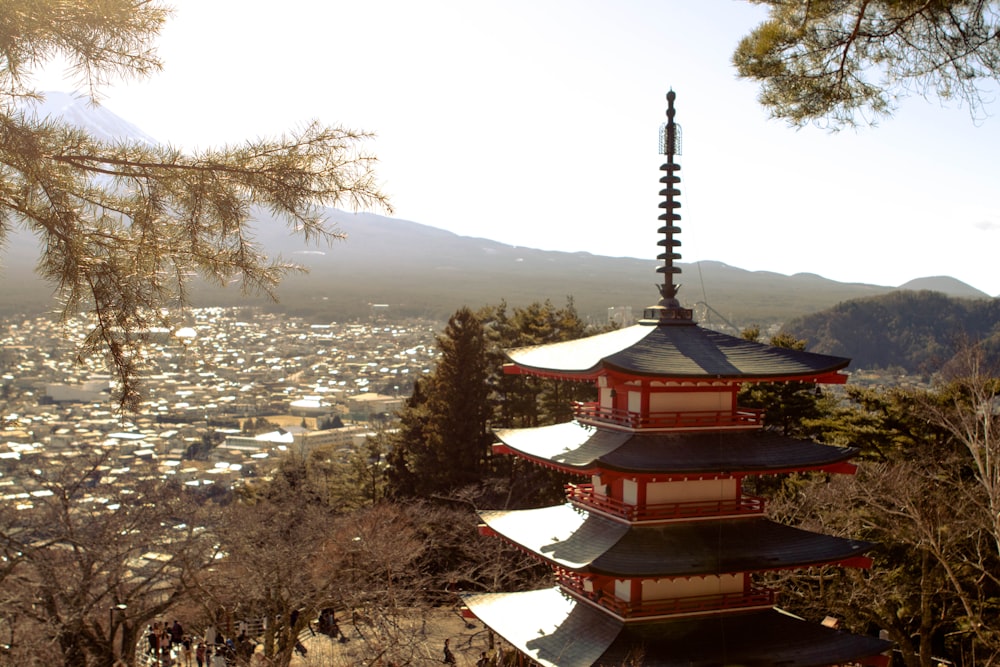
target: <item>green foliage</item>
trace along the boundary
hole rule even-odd
[[[350,455],[349,461],[355,486],[370,504],[374,505],[386,496],[387,476],[386,472],[387,464],[387,453],[390,446],[390,436],[381,425],[376,433],[367,437],[364,444]]]
[[[806,427],[809,421],[817,419],[821,414],[819,402],[822,395],[816,384],[807,382],[792,381],[788,382],[746,384],[741,388],[738,397],[739,405],[763,410],[767,427],[787,435],[802,436],[807,434]],[[780,333],[771,338],[769,345],[790,349],[805,350],[805,342],[787,334]],[[742,331],[741,336],[745,339],[757,342],[760,335],[759,327],[752,327]]]
[[[308,239],[334,239],[321,214],[320,206],[386,204],[372,173],[373,158],[357,150],[366,134],[313,122],[301,130],[275,140],[259,140],[187,154],[168,146],[151,145],[138,140],[103,141],[61,121],[36,118],[19,104],[42,95],[28,86],[34,72],[57,56],[65,58],[95,102],[98,88],[112,78],[141,78],[161,68],[152,45],[169,13],[163,4],[146,0],[35,0],[5,5],[0,30],[0,241],[17,225],[35,233],[43,249],[37,271],[57,290],[63,318],[86,312],[95,324],[81,345],[80,356],[103,352],[116,376],[121,407],[134,409],[139,402],[138,383],[145,332],[154,325],[170,326],[166,309],[186,302],[188,279],[196,274],[219,286],[237,282],[245,292],[270,294],[281,277],[296,267],[278,260],[271,261],[253,237],[250,223],[256,207],[267,210]]]
[[[207,460],[210,451],[225,441],[224,434],[214,430],[210,430],[202,433],[198,442],[190,444],[185,453],[185,458],[192,460]]]
[[[823,416],[812,421],[811,425],[819,440],[833,445],[859,447],[861,458],[885,462],[921,452],[934,459],[946,449],[954,449],[954,443],[949,444],[944,431],[931,425],[926,418],[925,406],[928,400],[936,400],[936,395],[917,390],[900,388],[867,388],[848,386],[845,391],[846,402],[831,405]]]
[[[344,427],[344,423],[339,415],[334,415],[332,416],[322,417],[317,420],[317,430],[324,430],[335,429]]]
[[[398,494],[412,493],[422,496],[446,494],[465,485],[480,481],[485,471],[491,438],[488,429],[490,413],[488,375],[485,334],[481,322],[471,310],[463,307],[453,315],[437,341],[441,356],[433,374],[417,387],[401,413],[401,428],[394,442],[394,451],[390,458],[390,477],[398,483],[393,490]]]
[[[281,426],[268,420],[264,417],[250,417],[243,422],[241,430],[244,434],[251,435],[257,435],[274,431],[279,430]]]
[[[387,454],[387,463],[386,474],[390,495],[403,498],[416,496],[418,483],[416,473],[411,467],[412,451],[426,442],[426,429],[428,420],[427,397],[424,389],[425,382],[418,379],[414,384],[412,394],[405,402],[399,416],[399,425],[396,433],[390,440],[390,449]]]
[[[812,351],[852,358],[855,368],[901,368],[912,373],[925,373],[939,368],[950,360],[968,341],[981,343],[990,360],[1000,359],[1000,300],[974,300],[950,298],[937,292],[900,290],[886,295],[843,302],[830,309],[792,320],[785,325],[782,332],[807,341]]]
[[[929,665],[931,655],[947,658],[958,664],[983,664],[969,656],[996,655],[1000,648],[1000,582],[1000,530],[993,507],[997,507],[996,458],[1000,451],[997,426],[1000,420],[992,405],[999,385],[996,378],[976,371],[929,390],[848,388],[845,400],[814,424],[823,441],[861,448],[857,476],[837,476],[832,479],[793,479],[771,506],[771,514],[807,528],[875,541],[874,567],[869,571],[791,573],[786,579],[786,605],[807,616],[838,615],[851,627],[863,629],[873,624],[888,630],[907,666]]]
[[[761,82],[760,102],[775,116],[797,126],[824,120],[834,127],[874,121],[893,112],[897,97],[913,92],[966,102],[973,114],[983,111],[983,84],[1000,79],[1000,20],[994,3],[977,0],[941,0],[929,2],[902,2],[898,0],[829,0],[809,2],[787,2],[783,0],[753,0],[769,7],[769,18],[741,41],[732,58],[740,76]]]
[[[503,374],[504,349],[570,340],[584,335],[587,329],[569,298],[564,308],[556,308],[549,302],[535,304],[509,312],[505,303],[481,309],[477,315],[465,308],[455,313],[438,342],[442,355],[435,373],[416,384],[400,415],[400,425],[387,456],[387,475],[390,494],[401,497],[447,495],[467,485],[481,485],[479,501],[509,505],[513,498],[544,497],[561,488],[562,477],[533,466],[514,477],[512,460],[490,457],[490,427],[520,427],[554,423],[572,418],[571,401],[591,399],[594,391],[591,386]],[[489,477],[504,479],[502,490],[492,483],[483,484]]]
[[[507,359],[504,351],[513,348],[541,345],[577,339],[588,333],[588,328],[576,311],[572,298],[568,298],[565,308],[556,308],[550,301],[536,302],[524,308],[516,308],[508,315],[506,302],[480,310],[490,341],[490,358],[496,404],[493,425],[497,427],[531,427],[562,422],[572,418],[571,405],[573,401],[593,400],[594,389],[591,385],[584,383],[571,384],[567,382],[528,376],[502,374],[502,368]]]

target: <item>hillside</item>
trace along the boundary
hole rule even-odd
[[[459,235],[424,224],[369,214],[353,214],[328,208],[328,216],[348,238],[330,247],[306,246],[282,224],[258,213],[256,235],[267,253],[307,267],[310,273],[291,275],[277,290],[281,308],[322,320],[349,319],[369,314],[371,303],[387,303],[396,314],[445,318],[464,304],[474,308],[503,300],[516,307],[547,298],[560,305],[571,295],[583,316],[604,322],[609,307],[630,306],[635,316],[658,299],[657,248],[651,240],[648,259],[598,256],[588,253],[550,252]],[[694,309],[699,320],[712,326],[770,325],[834,306],[841,301],[890,293],[893,287],[831,281],[814,274],[783,275],[765,271],[751,272],[718,262],[704,261],[697,264],[682,264],[680,301]],[[55,304],[52,287],[40,281],[33,271],[40,252],[36,238],[16,226],[0,247],[0,313],[53,311]],[[130,123],[101,108],[86,105],[81,99],[59,93],[49,93],[37,114],[60,116],[102,138],[130,137],[145,141],[154,141]],[[196,305],[268,304],[268,299],[196,283],[189,294]],[[957,297],[987,297],[973,288],[948,276],[914,280],[902,287],[931,288]],[[649,221],[651,234],[657,223]]]
[[[462,305],[474,307],[503,300],[515,306],[546,298],[561,304],[571,295],[582,315],[602,320],[610,306],[631,306],[635,315],[658,299],[657,285],[662,279],[655,260],[607,257],[585,253],[550,252],[459,235],[429,226],[367,213],[353,214],[331,209],[330,218],[348,238],[329,247],[309,247],[291,242],[283,225],[272,222],[261,224],[259,238],[266,247],[279,250],[288,258],[309,268],[310,274],[292,276],[278,290],[283,305],[300,312],[367,314],[369,303],[386,303],[399,312],[445,318]],[[828,308],[842,301],[888,293],[894,288],[858,283],[840,283],[812,274],[785,275],[763,271],[751,272],[719,262],[706,261],[695,264],[681,263],[680,298],[685,305],[694,308],[700,321],[718,325],[723,317],[737,325],[780,323],[804,314]],[[958,281],[953,282],[961,294],[976,290]]]
[[[547,298],[560,305],[571,295],[582,315],[603,322],[610,306],[631,306],[636,317],[659,297],[655,286],[662,280],[654,260],[606,257],[584,253],[550,252],[459,235],[422,224],[370,214],[353,214],[331,209],[328,216],[348,238],[328,246],[307,246],[283,225],[262,215],[257,225],[257,238],[268,252],[308,268],[309,274],[293,274],[278,288],[279,308],[321,320],[344,320],[368,315],[371,303],[388,303],[393,313],[443,319],[465,304],[474,308],[503,300],[516,307]],[[680,299],[695,310],[698,320],[713,326],[781,323],[853,299],[889,294],[893,287],[831,281],[813,274],[784,275],[763,271],[751,272],[719,262],[706,261],[695,264],[682,264]],[[23,232],[9,237],[0,260],[0,312],[37,312],[54,308],[52,289],[34,275],[33,269],[39,250],[34,239]],[[268,304],[267,298],[242,296],[236,288],[223,289],[201,283],[190,291],[195,305]],[[977,291],[957,280],[949,288],[962,295]]]
[[[871,298],[850,300],[825,310],[797,318],[785,324],[783,331],[808,342],[808,348],[813,351],[853,358],[852,368],[901,368],[912,373],[925,373],[938,368],[952,358],[961,345],[971,342],[983,342],[994,358],[1000,359],[1000,299],[967,299],[950,297],[938,292],[900,290]]]

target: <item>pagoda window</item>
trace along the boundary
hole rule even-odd
[[[638,494],[638,483],[634,480],[627,479],[623,480],[622,493],[622,502],[632,505],[639,505]]]
[[[642,580],[642,600],[647,601],[713,595],[740,594],[744,592],[745,580],[745,573],[734,573],[736,574],[709,575],[702,577],[678,578],[651,580]]]
[[[656,413],[663,412],[704,412],[731,411],[734,407],[734,396],[732,392],[701,391],[697,392],[657,392],[650,395],[650,412]]]
[[[631,591],[632,589],[632,581],[628,579],[622,580],[618,579],[615,580],[614,593],[616,598],[629,603],[632,599]]]
[[[732,500],[738,498],[739,488],[735,478],[724,478],[720,479],[690,480],[683,482],[658,482],[646,484],[646,500],[649,505],[685,502],[691,502],[725,500]]]
[[[639,414],[642,412],[642,406],[643,392],[639,391],[628,391],[628,412]]]
[[[600,407],[606,410],[614,409],[614,400],[616,396],[616,391],[612,388],[602,388],[599,393]]]
[[[594,495],[598,496],[607,497],[607,485],[604,484],[602,479],[600,475],[593,475],[591,479],[593,487],[593,491]]]

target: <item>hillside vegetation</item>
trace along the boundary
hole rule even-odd
[[[853,358],[853,368],[900,368],[913,373],[931,372],[945,365],[965,343],[982,343],[994,362],[1000,360],[1000,299],[971,299],[953,298],[937,292],[900,290],[883,295],[846,301],[828,309],[796,318],[785,325],[782,331],[800,339],[806,339],[809,350]]]

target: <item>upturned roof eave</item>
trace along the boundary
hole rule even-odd
[[[871,542],[839,538],[782,525],[764,518],[712,519],[696,522],[695,537],[710,532],[716,536],[717,545],[711,550],[700,548],[677,554],[664,547],[680,540],[699,545],[707,542],[679,531],[691,531],[691,524],[674,524],[654,526],[628,526],[568,505],[536,510],[488,511],[479,513],[487,532],[552,565],[574,572],[624,578],[668,578],[786,570],[835,564],[864,568],[871,564],[863,555],[876,546]],[[751,531],[757,536],[763,531],[767,538],[780,543],[770,549],[747,548],[744,553],[733,556],[733,550],[717,546],[726,542],[750,536],[742,534]],[[577,526],[560,526],[560,515],[565,519],[572,516]],[[512,516],[522,528],[533,519],[537,522],[526,531],[513,526]],[[659,531],[674,533],[673,538],[657,538]],[[561,537],[549,536],[566,529],[570,531]],[[720,547],[726,558],[719,559]]]
[[[885,665],[889,663],[881,654],[892,648],[892,643],[872,637],[851,634],[805,621],[776,609],[708,615],[692,618],[667,619],[628,624],[598,609],[568,597],[558,588],[514,593],[462,593],[462,600],[473,615],[530,659],[546,667],[564,667],[584,665],[621,665],[638,651],[643,657],[636,664],[663,667],[686,667],[693,664],[781,664],[790,667],[824,667],[830,664],[856,663]]]
[[[720,380],[732,382],[797,380],[842,382],[837,372],[849,366],[848,358],[763,344],[703,328],[693,323],[653,326],[641,324],[580,339],[508,349],[504,353],[510,362],[504,372],[578,380],[592,380],[603,375],[665,380]]]
[[[812,369],[799,373],[780,373],[776,374],[756,373],[709,373],[645,372],[619,365],[603,360],[596,365],[586,369],[545,368],[526,365],[512,360],[503,366],[504,375],[522,375],[571,381],[594,381],[603,376],[615,376],[626,382],[630,379],[641,380],[655,380],[661,382],[689,382],[693,381],[741,383],[801,381],[822,384],[846,384],[848,376],[840,372],[849,365],[850,360],[819,370]]]
[[[512,455],[534,464],[568,474],[579,475],[584,477],[606,472],[612,472],[650,476],[667,479],[673,478],[680,479],[698,475],[769,475],[818,472],[839,473],[854,473],[854,465],[847,462],[859,454],[861,449],[850,447],[841,448],[844,454],[835,460],[806,465],[786,466],[756,466],[745,464],[737,464],[726,466],[724,470],[719,466],[706,466],[672,470],[666,470],[661,467],[651,468],[628,467],[610,463],[599,458],[584,464],[568,464],[519,450],[500,441],[492,446],[493,455]]]
[[[834,473],[853,473],[853,466],[847,463],[859,453],[858,448],[830,446],[768,432],[716,433],[694,432],[667,434],[632,432],[609,432],[589,427],[575,421],[547,426],[518,429],[498,429],[493,432],[500,441],[494,445],[494,453],[514,455],[543,466],[581,475],[604,471],[678,478],[698,474],[774,474],[785,472],[824,471]],[[718,442],[733,443],[725,448],[718,447]]]
[[[618,579],[662,579],[713,576],[740,573],[758,573],[784,571],[826,566],[854,567],[860,569],[868,569],[872,563],[865,554],[876,546],[874,543],[862,543],[864,546],[852,555],[845,554],[840,556],[813,560],[798,560],[793,563],[786,563],[778,565],[769,564],[762,561],[755,566],[738,569],[704,567],[700,568],[692,568],[682,571],[664,569],[660,571],[646,569],[641,572],[627,571],[621,569],[603,568],[593,564],[573,565],[551,558],[495,531],[492,535],[551,566],[555,566],[570,572],[611,577]]]

